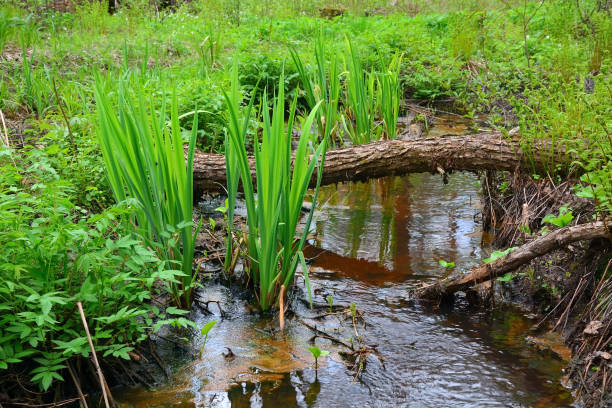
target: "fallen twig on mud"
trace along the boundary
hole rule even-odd
[[[602,221],[596,221],[590,223],[565,227],[554,231],[544,236],[536,238],[493,263],[476,266],[471,272],[459,278],[449,279],[420,288],[417,292],[418,297],[428,299],[441,298],[466,289],[476,284],[481,283],[515,270],[522,265],[538,257],[577,241],[588,240],[599,238],[610,238],[609,227]]]

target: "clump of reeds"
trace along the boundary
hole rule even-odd
[[[247,211],[247,231],[246,242],[248,254],[247,265],[250,277],[257,289],[256,293],[261,311],[267,311],[277,303],[281,286],[288,287],[293,280],[298,263],[302,263],[307,284],[308,276],[302,252],[312,217],[312,209],[300,237],[296,237],[297,227],[301,214],[303,202],[315,169],[319,165],[317,187],[321,178],[321,166],[327,146],[327,136],[319,144],[317,134],[312,131],[321,102],[317,103],[307,117],[303,120],[297,149],[292,153],[292,137],[296,116],[296,98],[291,104],[286,124],[283,74],[280,78],[277,97],[270,108],[265,92],[262,104],[261,138],[254,137],[254,148],[256,176],[253,184],[246,147],[246,136],[254,99],[242,113],[240,107],[242,100],[239,90],[237,69],[234,68],[232,76],[232,91],[225,96],[229,112],[228,133],[226,137],[229,205],[232,209],[239,178],[243,187]]]
[[[183,272],[180,281],[175,281],[169,289],[176,305],[189,308],[196,277],[192,268],[197,229],[193,231],[193,161],[197,130],[197,108],[194,118],[186,159],[178,116],[177,99],[173,96],[170,113],[170,125],[166,125],[166,104],[164,100],[158,114],[151,104],[148,107],[144,96],[141,92],[136,100],[130,97],[124,86],[119,87],[117,108],[113,107],[106,96],[100,81],[97,81],[95,91],[99,122],[99,139],[109,182],[117,203],[130,199],[135,203],[135,216],[132,222],[137,230],[158,252],[161,257],[174,263]]]

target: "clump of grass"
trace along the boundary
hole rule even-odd
[[[241,98],[238,91],[238,71],[234,68],[232,76],[232,94],[225,95],[229,113],[229,121],[226,145],[229,149],[229,162],[228,192],[234,189],[239,176],[243,187],[247,210],[247,229],[248,269],[252,280],[256,287],[256,293],[261,311],[267,311],[277,303],[281,285],[287,287],[293,279],[298,264],[301,260],[308,286],[308,277],[302,252],[312,217],[312,209],[304,226],[300,239],[296,239],[297,225],[301,214],[302,204],[315,168],[321,165],[326,151],[327,137],[317,146],[317,136],[312,130],[320,104],[316,105],[302,124],[297,150],[292,154],[291,144],[297,101],[295,97],[289,109],[289,116],[285,125],[284,77],[281,73],[277,99],[272,104],[271,114],[267,98],[264,92],[262,109],[261,141],[255,136],[254,147],[256,174],[255,185],[252,179],[245,143],[247,130],[253,104],[253,98],[241,117],[240,112]],[[321,167],[318,168],[317,187],[321,179]],[[233,160],[237,161],[238,173],[232,168]]]
[[[137,207],[135,221],[136,228],[160,254],[161,258],[174,262],[182,272],[180,280],[175,280],[170,289],[175,305],[189,308],[196,279],[192,266],[197,229],[193,231],[193,161],[197,129],[197,108],[194,118],[186,162],[179,122],[176,95],[172,98],[170,127],[166,126],[166,105],[164,100],[158,115],[152,106],[147,108],[142,92],[136,101],[129,96],[123,86],[119,86],[119,102],[116,112],[106,97],[101,84],[97,81],[95,91],[99,123],[99,139],[109,182],[117,203],[130,199],[135,200]]]

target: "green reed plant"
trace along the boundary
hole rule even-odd
[[[189,308],[192,298],[192,291],[196,283],[196,276],[192,267],[196,237],[199,227],[193,230],[193,161],[197,130],[197,108],[195,113],[186,159],[178,116],[177,99],[173,95],[170,116],[170,125],[166,126],[166,104],[164,99],[159,115],[151,104],[147,109],[144,95],[140,93],[137,100],[133,100],[127,93],[123,86],[119,86],[118,103],[116,110],[110,104],[98,79],[96,83],[95,96],[98,108],[99,130],[99,140],[110,186],[117,202],[122,202],[129,198],[137,200],[139,207],[136,211],[135,221],[137,230],[157,248],[162,259],[174,261],[182,271],[181,279],[170,288],[175,304],[181,307]]]
[[[401,82],[399,76],[402,56],[395,56],[385,72],[377,74],[377,96],[380,115],[383,121],[384,132],[383,137],[387,139],[394,139],[397,135],[397,123],[399,114],[402,95],[402,91]]]
[[[325,40],[321,34],[315,41],[315,55],[316,65],[314,74],[310,74],[294,48],[290,48],[290,54],[298,72],[301,84],[303,88],[303,95],[310,110],[314,110],[315,106],[320,103],[322,108],[316,110],[316,124],[321,138],[331,135],[335,128],[338,120],[338,106],[340,94],[340,84],[337,59],[337,53],[332,53],[329,63],[329,70],[327,67],[327,61],[325,50]]]
[[[292,282],[299,261],[301,262],[307,280],[307,270],[304,266],[302,249],[307,237],[312,216],[311,210],[300,238],[296,239],[297,225],[301,215],[302,205],[315,168],[319,165],[317,187],[321,181],[321,168],[327,145],[327,137],[317,146],[317,134],[311,131],[320,105],[316,105],[302,124],[297,150],[292,154],[291,146],[297,101],[295,97],[289,109],[289,116],[285,124],[284,74],[279,79],[278,95],[272,106],[271,115],[267,98],[264,92],[262,112],[261,140],[256,136],[254,143],[256,178],[253,184],[245,142],[253,99],[242,116],[238,110],[242,101],[238,91],[238,74],[235,68],[232,77],[232,95],[225,95],[229,111],[228,140],[226,144],[238,163],[240,179],[243,187],[247,210],[247,240],[249,273],[258,291],[256,292],[261,310],[266,311],[276,304],[281,285],[287,286]],[[318,186],[313,199],[315,203]],[[238,176],[234,173],[233,180]]]
[[[345,113],[342,118],[345,129],[349,136],[353,144],[364,144],[378,139],[380,135],[380,130],[375,125],[375,120],[377,112],[376,87],[375,89],[376,79],[374,74],[370,73],[366,73],[362,66],[360,58],[351,41],[347,37],[346,42],[345,69],[347,77],[346,82]]]

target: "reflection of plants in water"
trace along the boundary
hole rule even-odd
[[[308,349],[311,353],[315,359],[315,370],[318,370],[318,358],[320,357],[324,357],[328,355],[329,355],[329,351],[323,350],[319,348],[319,347],[315,345],[316,346],[308,347]]]
[[[313,407],[316,402],[318,396],[321,390],[321,384],[319,380],[315,376],[315,382],[311,383],[308,389],[305,394],[305,401],[308,407]]]

